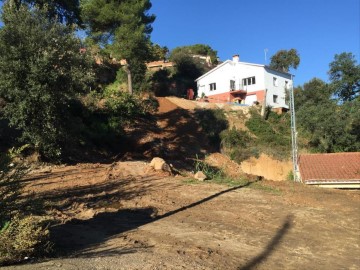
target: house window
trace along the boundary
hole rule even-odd
[[[230,80],[230,88],[231,90],[235,90],[235,81],[234,80]]]
[[[285,89],[289,89],[289,86],[288,81],[285,81]]]
[[[278,85],[278,79],[275,77],[273,77],[273,85],[277,87]]]
[[[273,95],[273,103],[278,103],[278,95]]]
[[[256,83],[255,76],[247,78],[244,78],[242,81],[244,86],[251,85],[257,84]]]
[[[210,87],[210,91],[212,91],[216,90],[216,83],[210,83],[209,86]]]

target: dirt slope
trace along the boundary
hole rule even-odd
[[[27,194],[34,194],[45,201],[44,208],[55,221],[51,228],[52,240],[59,252],[58,257],[4,268],[18,270],[43,269],[62,269],[66,270],[87,269],[250,269],[360,269],[360,191],[318,189],[287,182],[262,181],[249,185],[231,187],[205,182],[196,182],[189,177],[173,176],[151,170],[146,162],[135,159],[147,160],[156,155],[180,161],[180,165],[197,152],[212,153],[191,112],[181,109],[167,99],[159,99],[161,111],[153,118],[129,130],[128,152],[122,158],[127,161],[104,164],[81,164],[70,166],[39,167],[24,179]],[[231,171],[240,171],[239,166],[224,158],[219,153],[208,156],[221,167]]]
[[[62,258],[56,258],[34,263],[3,268],[24,270],[33,269],[234,269],[359,269],[360,239],[360,195],[359,191],[346,191],[317,189],[286,182],[264,182],[256,188],[250,186],[228,187],[210,183],[188,184],[188,178],[164,176],[151,170],[145,162],[119,162],[111,164],[84,164],[66,167],[62,166],[41,169],[32,173],[27,180],[27,190],[33,192],[39,197],[46,198],[48,210],[60,223],[51,228],[53,242],[65,252]]]
[[[206,136],[202,131],[194,116],[192,111],[182,109],[166,98],[158,98],[159,104],[159,111],[151,121],[138,123],[134,127],[126,129],[128,136],[128,142],[126,143],[127,151],[123,154],[125,160],[150,159],[157,156],[172,160],[178,160],[185,161],[190,158],[194,158],[196,154],[204,154],[213,152],[214,150],[208,143]]]

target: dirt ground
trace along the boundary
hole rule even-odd
[[[360,191],[340,190],[329,190],[304,186],[288,182],[263,181],[255,184],[231,187],[207,182],[195,182],[186,177],[179,176],[175,177],[152,171],[145,162],[130,161],[110,164],[84,164],[73,166],[45,167],[33,172],[27,180],[27,191],[34,191],[38,197],[45,198],[51,206],[49,212],[59,223],[51,228],[52,239],[58,248],[64,252],[59,258],[53,258],[38,262],[3,268],[6,269],[74,269],[360,269]]]
[[[86,163],[69,166],[43,166],[35,168],[24,180],[26,194],[31,194],[45,202],[43,208],[54,221],[50,229],[56,255],[47,259],[32,258],[24,264],[6,267],[4,269],[28,270],[33,269],[62,269],[66,270],[85,269],[287,269],[360,269],[360,191],[320,189],[286,181],[270,181],[264,180],[253,183],[232,185],[218,184],[210,181],[198,182],[191,178],[191,172],[183,171],[183,176],[154,171],[148,166],[150,157],[159,154],[168,160],[177,159],[176,167],[181,165],[190,154],[200,151],[207,153],[211,151],[191,115],[163,98],[156,125],[150,132],[144,133],[141,128],[130,130],[133,138],[137,138],[133,145],[134,149],[125,154],[121,160],[107,163]],[[213,153],[209,156],[220,162],[222,155]],[[227,162],[230,169],[239,170],[238,166]]]

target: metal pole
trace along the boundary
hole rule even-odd
[[[298,170],[298,154],[297,141],[296,120],[295,114],[294,97],[293,79],[293,75],[291,75],[291,80],[292,80],[290,89],[289,90],[290,105],[291,123],[291,127],[292,147],[292,155],[293,169],[293,173],[294,181],[296,182],[300,182],[300,180],[298,176],[299,171]]]

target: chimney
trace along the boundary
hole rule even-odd
[[[232,58],[233,62],[239,62],[240,60],[239,55],[237,54],[235,55],[233,55],[233,60]]]

